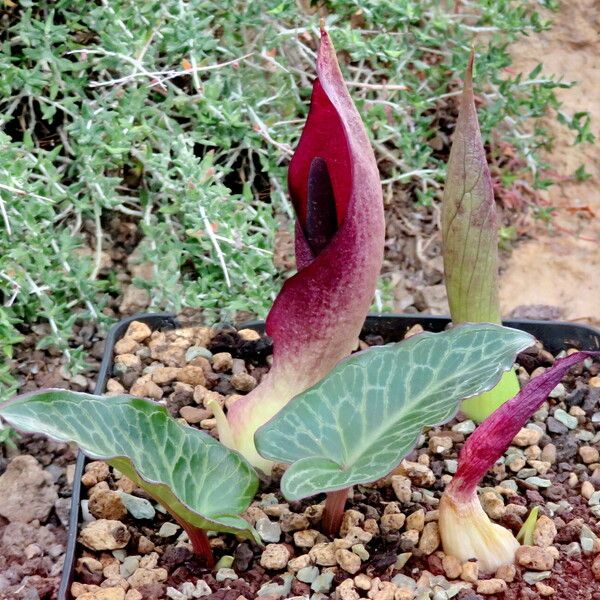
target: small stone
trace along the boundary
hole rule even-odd
[[[503,593],[507,590],[507,584],[504,580],[495,578],[491,579],[478,581],[477,586],[477,593],[487,595]]]
[[[294,533],[293,537],[295,545],[300,548],[312,548],[315,544],[316,539],[320,536],[318,531],[311,529],[307,529],[309,530],[299,531]]]
[[[81,480],[86,487],[92,487],[102,481],[106,480],[110,473],[108,465],[102,461],[92,461],[86,465],[84,473]]]
[[[555,593],[555,589],[552,587],[548,585],[541,582],[537,582],[535,586],[537,590],[540,594],[541,596],[546,597],[553,595]]]
[[[195,593],[193,595],[194,598],[198,598],[208,596],[212,594],[212,590],[206,582],[201,579],[199,579],[196,583]]]
[[[227,352],[221,352],[213,355],[212,360],[212,366],[214,371],[219,372],[226,372],[231,371],[233,366],[233,362],[232,355]]]
[[[344,580],[341,584],[336,587],[335,597],[339,600],[360,600],[360,596],[356,590],[354,589],[355,585],[352,579],[349,578]]]
[[[88,506],[90,512],[95,518],[99,519],[118,520],[125,516],[127,512],[118,492],[110,490],[105,490],[101,489],[90,496]]]
[[[428,555],[432,554],[439,546],[440,542],[439,530],[437,522],[429,522],[424,527],[419,544],[419,549],[423,554]]]
[[[209,410],[188,405],[180,408],[179,413],[186,422],[190,424],[197,424],[211,417],[213,413]]]
[[[188,596],[185,594],[172,587],[167,587],[166,591],[166,595],[169,599],[174,600],[188,600]]]
[[[155,547],[154,543],[147,537],[142,535],[138,541],[138,552],[141,554],[148,554],[154,551]]]
[[[178,370],[177,375],[177,381],[193,386],[197,386],[201,385],[204,386],[206,382],[204,372],[202,368],[198,366],[188,365]]]
[[[522,545],[516,550],[516,559],[519,565],[531,569],[538,571],[544,571],[551,570],[554,564],[554,558],[547,548],[542,548],[535,546]]]
[[[565,547],[565,554],[570,557],[576,557],[581,555],[581,547],[579,543],[577,542],[572,542]]]
[[[246,328],[238,330],[238,334],[241,339],[245,341],[256,341],[260,339],[260,335],[257,331],[253,329]]]
[[[142,363],[140,357],[134,354],[130,354],[115,355],[113,370],[115,375],[118,375],[122,376],[126,374],[139,374],[142,369]]]
[[[526,460],[521,456],[517,454],[512,454],[507,457],[505,463],[512,472],[517,472],[521,471],[526,464]]]
[[[555,444],[546,444],[543,449],[540,457],[542,461],[547,462],[553,465],[556,461],[557,450]]]
[[[391,484],[394,492],[398,500],[403,503],[410,503],[412,495],[411,482],[409,478],[404,476],[399,475],[395,475],[391,477]]]
[[[230,380],[231,384],[237,391],[244,392],[249,392],[255,388],[257,384],[257,380],[252,376],[246,373],[239,373],[232,376]]]
[[[404,551],[409,551],[415,548],[419,541],[419,532],[415,530],[410,530],[410,529],[400,534],[400,548]]]
[[[260,562],[261,566],[267,569],[276,570],[280,570],[285,568],[290,558],[290,552],[287,546],[283,544],[273,544],[275,543],[267,545],[261,555]]]
[[[456,424],[452,427],[452,431],[460,433],[467,435],[473,433],[476,427],[475,423],[471,420],[466,420]]]
[[[162,388],[146,376],[137,379],[130,389],[130,394],[134,396],[148,398],[158,400],[162,398],[164,392]]]
[[[333,581],[334,577],[334,573],[330,572],[320,574],[311,584],[311,589],[316,592],[326,593],[330,591]]]
[[[217,582],[222,582],[226,580],[234,580],[238,579],[238,576],[232,568],[222,567],[217,572],[215,578]]]
[[[177,534],[180,529],[180,526],[170,522],[164,522],[161,526],[158,532],[158,536],[165,538],[171,537]]]
[[[119,493],[122,503],[129,513],[134,519],[153,519],[156,513],[155,509],[149,500],[132,495],[121,491]]]
[[[280,524],[272,521],[267,517],[259,519],[256,523],[255,528],[261,538],[265,542],[278,542],[280,539],[282,531]]]
[[[211,359],[213,355],[212,352],[205,347],[201,346],[190,346],[187,350],[185,356],[186,363],[190,363],[199,357],[209,360]]]
[[[600,503],[600,491],[593,491],[588,500],[588,505],[592,507],[594,506],[598,506]]]
[[[132,556],[126,556],[123,561],[120,567],[120,575],[125,579],[131,576],[139,567],[140,562],[138,557]]]
[[[498,578],[510,583],[514,581],[516,574],[516,568],[514,564],[506,564],[500,566],[497,570],[495,575],[497,579]]]
[[[546,488],[551,487],[552,483],[549,479],[542,478],[535,476],[530,476],[525,479],[525,482],[530,485],[537,488]]]
[[[590,554],[593,552],[594,548],[594,541],[588,538],[583,538],[580,542],[581,547],[584,554]]]
[[[380,525],[382,533],[386,533],[398,531],[402,528],[406,519],[404,514],[400,513],[394,513],[390,514],[385,514],[381,517],[380,521]]]
[[[116,379],[110,378],[107,382],[106,387],[106,391],[108,395],[115,395],[124,394],[126,391],[123,385]]]
[[[366,561],[370,558],[370,554],[369,553],[365,548],[363,544],[356,544],[351,547],[352,552],[358,556],[362,561]]]
[[[359,574],[354,578],[354,582],[357,588],[367,591],[371,588],[371,578],[364,574]]]
[[[151,373],[151,378],[154,383],[160,385],[167,385],[173,383],[177,378],[179,368],[175,367],[158,367],[153,369]]]
[[[81,530],[79,541],[88,548],[94,550],[113,550],[125,547],[129,541],[130,537],[130,533],[125,525],[119,521],[113,520],[100,519],[92,522],[84,526]]]
[[[335,554],[335,546],[331,543],[318,543],[310,549],[309,554],[312,561],[318,565],[323,566],[334,566],[338,563]]]
[[[163,568],[139,568],[126,580],[132,588],[140,588],[144,586],[159,583],[167,580],[168,574],[167,570]]]
[[[420,463],[403,460],[400,466],[402,473],[408,477],[412,483],[420,487],[427,487],[433,485],[436,480],[435,476],[429,467]]]
[[[598,449],[591,446],[581,446],[579,449],[579,454],[585,464],[589,464],[599,462],[600,458],[600,453]]]
[[[506,509],[502,497],[494,492],[486,492],[481,495],[480,499],[483,509],[491,519],[500,519],[505,515]]]
[[[449,555],[444,555],[442,562],[442,566],[446,575],[447,579],[456,579],[460,577],[462,570],[462,566],[460,562],[456,557]]]
[[[578,425],[578,419],[569,414],[562,409],[556,409],[553,416],[557,420],[564,425],[569,429],[575,429]]]
[[[397,570],[401,570],[412,556],[412,552],[405,552],[397,555],[396,561],[394,567]]]
[[[300,581],[304,583],[310,584],[319,576],[319,571],[318,567],[314,566],[307,566],[298,570],[296,574],[296,578]]]
[[[431,452],[439,454],[444,455],[448,453],[452,450],[453,446],[453,442],[451,437],[447,436],[432,436],[429,441],[429,448]]]
[[[560,383],[549,393],[549,398],[556,399],[563,399],[567,396],[566,390],[564,384]]]
[[[542,436],[542,432],[540,430],[527,427],[523,427],[517,434],[513,440],[512,444],[520,447],[524,447],[538,444]]]
[[[454,474],[456,473],[458,466],[458,461],[455,459],[445,459],[444,462],[445,469],[447,473]]]
[[[141,342],[145,340],[151,336],[152,331],[148,325],[142,322],[138,321],[134,321],[129,324],[124,337],[132,339],[137,342]]]
[[[396,574],[391,580],[392,583],[400,588],[404,588],[412,590],[417,590],[417,584],[414,579],[410,577],[403,574]]]
[[[134,339],[127,336],[122,338],[116,342],[114,347],[114,351],[117,355],[130,353],[135,354],[140,347],[140,344]]]
[[[263,584],[259,589],[257,593],[257,597],[263,597],[276,598],[288,596],[291,590],[291,584],[294,577],[288,574],[285,574],[280,577],[283,581],[282,585],[274,581]]]
[[[412,529],[420,532],[423,530],[425,523],[425,512],[423,509],[419,509],[411,514],[406,518],[406,525],[407,529]]]
[[[533,535],[533,540],[535,545],[544,548],[552,545],[557,534],[557,529],[553,520],[543,514],[537,520]]]
[[[551,571],[544,571],[540,572],[534,571],[525,571],[522,575],[524,581],[529,585],[533,585],[551,576]]]
[[[363,523],[365,519],[364,515],[360,512],[355,510],[349,509],[344,512],[340,529],[340,535],[345,536],[352,527],[359,527]]]
[[[44,522],[48,517],[58,497],[57,489],[53,482],[51,474],[45,471],[37,460],[32,456],[24,454],[13,458],[0,478],[0,514],[11,522],[28,523],[37,520]]]
[[[360,570],[361,566],[361,560],[359,556],[348,550],[344,549],[340,549],[336,551],[335,555],[337,562],[341,568],[351,574],[355,574]]]
[[[78,596],[77,595],[77,600],[125,600],[125,590],[121,587],[117,586],[115,587],[110,587],[98,588],[97,590],[86,592]]]
[[[591,567],[591,570],[596,580],[600,581],[600,553],[594,560]]]
[[[478,562],[472,561],[468,561],[462,564],[461,579],[466,582],[473,583],[477,582],[479,574],[479,566]]]
[[[309,555],[305,554],[289,560],[287,565],[287,569],[291,572],[296,572],[306,567],[311,566],[311,561]]]
[[[365,521],[362,527],[363,530],[373,536],[379,535],[380,531],[379,526],[377,522],[374,518],[369,518],[365,520]]]
[[[547,418],[546,422],[548,430],[551,433],[562,435],[567,433],[569,431],[567,427],[559,421],[552,416]]]

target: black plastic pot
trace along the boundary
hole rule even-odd
[[[565,322],[526,320],[506,320],[504,325],[526,331],[541,341],[546,349],[553,353],[557,353],[566,348],[575,348],[585,350],[600,350],[600,330],[587,326]],[[407,330],[419,323],[425,330],[435,332],[443,331],[451,320],[446,316],[416,315],[372,315],[367,317],[363,330],[363,335],[381,336],[386,343],[402,340]],[[80,451],[78,455],[74,477],[66,554],[57,600],[71,600],[70,589],[73,579],[76,560],[77,540],[80,519],[81,479],[86,459]],[[146,323],[152,330],[170,330],[178,327],[178,322],[173,314],[158,313],[138,315],[124,319],[112,327],[107,336],[103,358],[95,390],[96,395],[104,393],[107,380],[111,377],[113,363],[114,345],[124,334],[132,321],[140,321]],[[264,321],[252,321],[243,325],[263,333],[264,329]]]

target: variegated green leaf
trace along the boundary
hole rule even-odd
[[[389,473],[414,446],[423,427],[443,423],[454,416],[461,400],[491,388],[513,364],[516,354],[532,344],[534,339],[525,332],[490,324],[460,326],[439,334],[424,333],[399,343],[371,349],[354,355],[338,364],[323,380],[294,399],[256,433],[255,440],[259,453],[268,459],[291,464],[282,480],[282,491],[288,500],[300,499],[317,493],[342,489],[355,484],[371,482]]]
[[[253,528],[239,515],[248,507],[258,488],[258,480],[254,470],[240,455],[226,448],[207,434],[178,422],[170,416],[165,408],[149,400],[127,396],[103,397],[61,390],[49,390],[16,398],[0,407],[0,415],[16,428],[24,431],[41,433],[59,441],[74,442],[90,457],[106,461],[137,483],[179,520],[203,529],[233,533],[249,538],[256,538]]]

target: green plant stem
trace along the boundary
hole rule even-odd
[[[325,534],[334,535],[339,533],[343,517],[346,502],[350,488],[345,488],[340,490],[326,493],[326,502],[322,518],[322,529]]]

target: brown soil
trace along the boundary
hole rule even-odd
[[[556,91],[568,115],[585,109],[592,115],[592,130],[596,137],[596,144],[572,145],[574,134],[550,115],[546,123],[555,138],[554,149],[546,158],[562,181],[549,189],[548,198],[557,211],[550,229],[538,226],[529,233],[533,239],[517,246],[507,263],[502,277],[501,300],[506,314],[519,305],[540,304],[559,306],[563,311],[565,319],[584,320],[600,325],[600,173],[600,46],[600,2],[596,0],[562,0],[559,13],[546,15],[555,21],[551,30],[540,34],[531,34],[512,47],[515,72],[530,72],[540,61],[544,66],[543,73],[556,75],[568,81],[578,81],[575,88]],[[571,174],[582,164],[592,177],[583,182],[574,181]]]

